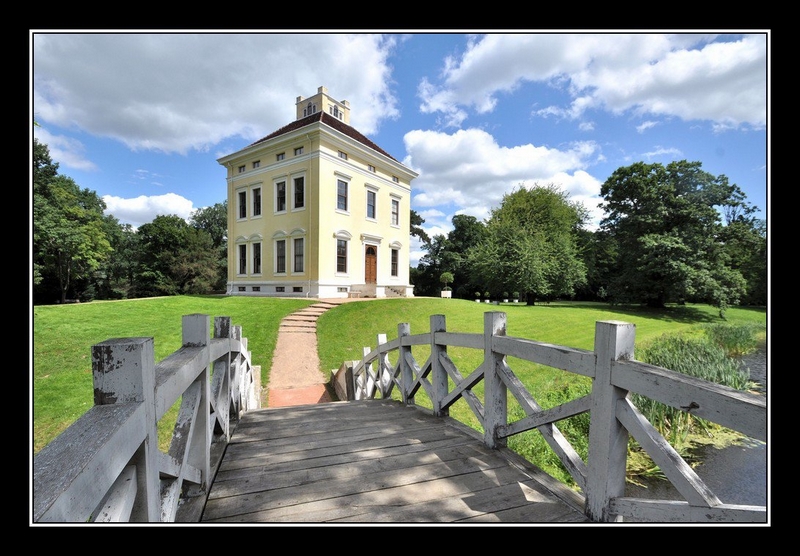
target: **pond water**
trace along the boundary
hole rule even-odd
[[[767,444],[753,439],[746,439],[741,444],[724,448],[705,447],[698,451],[698,458],[701,463],[694,470],[723,503],[761,505],[768,506],[768,497],[770,489],[769,464],[771,460]],[[653,499],[681,499],[677,492],[667,480],[652,479],[642,487],[628,483],[625,496]],[[742,365],[749,368],[751,380],[759,384],[758,390],[767,396],[767,382],[769,371],[766,342],[760,346],[758,351],[742,358]]]

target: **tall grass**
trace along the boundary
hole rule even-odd
[[[739,390],[746,390],[752,387],[748,372],[735,357],[753,351],[765,326],[747,323],[736,325],[708,325],[679,334],[666,334],[652,340],[643,348],[637,350],[636,359],[644,362]],[[724,430],[720,426],[640,395],[633,393],[630,399],[654,427],[687,459],[692,460],[693,439],[699,435],[708,436]],[[507,446],[552,476],[573,487],[575,483],[559,459],[547,444],[543,436],[536,431],[529,431],[510,438]],[[588,454],[589,414],[584,413],[556,423],[558,427],[580,456],[586,461]],[[590,393],[591,385],[589,381],[573,380],[545,393],[539,404],[546,408],[564,403]],[[636,482],[637,476],[661,476],[660,470],[632,438],[629,443],[628,478]],[[509,406],[509,422],[525,417],[523,410],[515,403]]]

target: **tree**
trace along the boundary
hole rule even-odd
[[[448,288],[448,284],[453,282],[454,277],[452,273],[447,271],[446,271],[442,273],[440,277],[440,281],[444,284],[444,288],[446,289]]]
[[[699,162],[688,162],[684,160],[666,165],[638,163],[616,170],[602,186],[603,208],[607,215],[601,222],[601,227],[616,244],[617,257],[607,290],[612,301],[643,303],[653,307],[663,307],[666,303],[690,301],[711,303],[719,306],[722,314],[728,305],[738,303],[745,291],[746,284],[740,271],[732,267],[724,248],[720,211],[729,208],[737,212],[745,208],[743,192],[723,175],[715,176],[703,171]]]
[[[141,248],[134,281],[135,285],[132,293],[137,297],[149,297],[161,295],[197,294],[210,292],[216,283],[217,275],[215,264],[217,260],[211,236],[208,232],[194,228],[177,215],[159,215],[150,223],[142,225],[137,232],[140,237]]]
[[[94,191],[80,188],[71,178],[57,174],[58,165],[51,162],[48,148],[34,139],[33,229],[34,299],[36,303],[49,302],[54,298],[64,304],[70,294],[80,297],[81,291],[73,291],[74,284],[90,280],[93,274],[110,256],[112,249],[106,235],[104,215],[105,204]]]
[[[218,290],[224,290],[227,282],[227,216],[227,201],[194,211],[189,220],[191,226],[198,230],[202,230],[208,233],[212,240],[212,248],[216,251],[217,259],[215,266],[217,274],[213,289]]]
[[[411,209],[410,214],[410,235],[419,239],[424,246],[430,243],[430,238],[421,226],[425,221],[415,210]]]
[[[493,209],[486,226],[486,236],[483,241],[469,249],[468,260],[475,280],[484,283],[494,295],[504,291],[521,291],[525,296],[529,305],[537,300],[573,296],[577,288],[585,282],[586,268],[579,255],[577,244],[577,233],[586,221],[587,213],[583,206],[569,201],[564,193],[552,184],[547,186],[521,187],[504,196],[500,208]]]

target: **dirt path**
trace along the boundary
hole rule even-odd
[[[331,402],[333,398],[329,386],[329,378],[321,370],[317,347],[316,322],[320,315],[344,302],[359,301],[364,299],[322,299],[316,303],[284,318],[281,323],[269,377],[269,382],[263,393],[262,407],[281,407]]]

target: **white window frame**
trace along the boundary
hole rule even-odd
[[[237,276],[247,276],[247,243],[237,243]]]
[[[295,175],[291,177],[292,188],[291,195],[292,211],[300,211],[305,210],[307,203],[307,195],[308,191],[307,182],[305,174]],[[301,179],[303,180],[303,205],[298,207],[296,204],[297,186],[296,180]]]
[[[263,212],[263,189],[260,184],[251,188],[252,214],[254,218],[262,216]]]
[[[341,175],[336,175],[336,197],[335,210],[340,213],[349,214],[350,200],[350,179]],[[345,208],[340,208],[339,203],[340,196],[339,193],[339,189],[340,183],[344,184],[345,188]]]
[[[247,219],[248,209],[248,203],[247,199],[248,197],[246,188],[242,188],[237,190],[237,220],[241,221]]]
[[[305,237],[298,237],[294,236],[291,238],[292,242],[292,275],[301,275],[305,274],[306,248],[305,241]],[[301,268],[298,270],[297,261],[298,263],[297,245],[299,241],[301,246],[300,263]]]
[[[273,180],[273,200],[274,198],[273,210],[274,214],[282,214],[287,212],[289,200],[289,191],[288,180],[286,176]],[[283,185],[283,200],[284,204],[283,209],[279,208],[279,196],[278,191],[281,184]]]
[[[391,208],[390,225],[393,227],[400,227],[400,203],[401,199],[399,197],[392,195],[391,202]]]
[[[345,230],[339,230],[334,235],[334,253],[336,254],[335,269],[336,276],[344,277],[349,275],[349,253],[352,237],[350,233]],[[339,242],[344,242],[345,254],[344,253],[345,261],[345,271],[339,271]]]
[[[302,146],[294,148],[294,156],[299,156],[303,154],[304,154],[304,146]]]
[[[256,241],[251,244],[252,269],[254,275],[261,275],[263,271],[263,266],[262,249],[263,243],[259,241]]]
[[[273,237],[273,250],[274,254],[273,259],[273,274],[283,276],[287,274],[286,269],[287,266],[288,252],[287,238],[284,234],[279,237]],[[283,244],[283,271],[279,270],[279,253],[278,244],[282,242]]]
[[[378,217],[378,189],[375,187],[367,185],[365,195],[365,218],[370,221],[377,221]],[[374,213],[371,217],[369,214],[370,203],[369,202],[370,196],[374,197],[373,198],[373,205]]]

